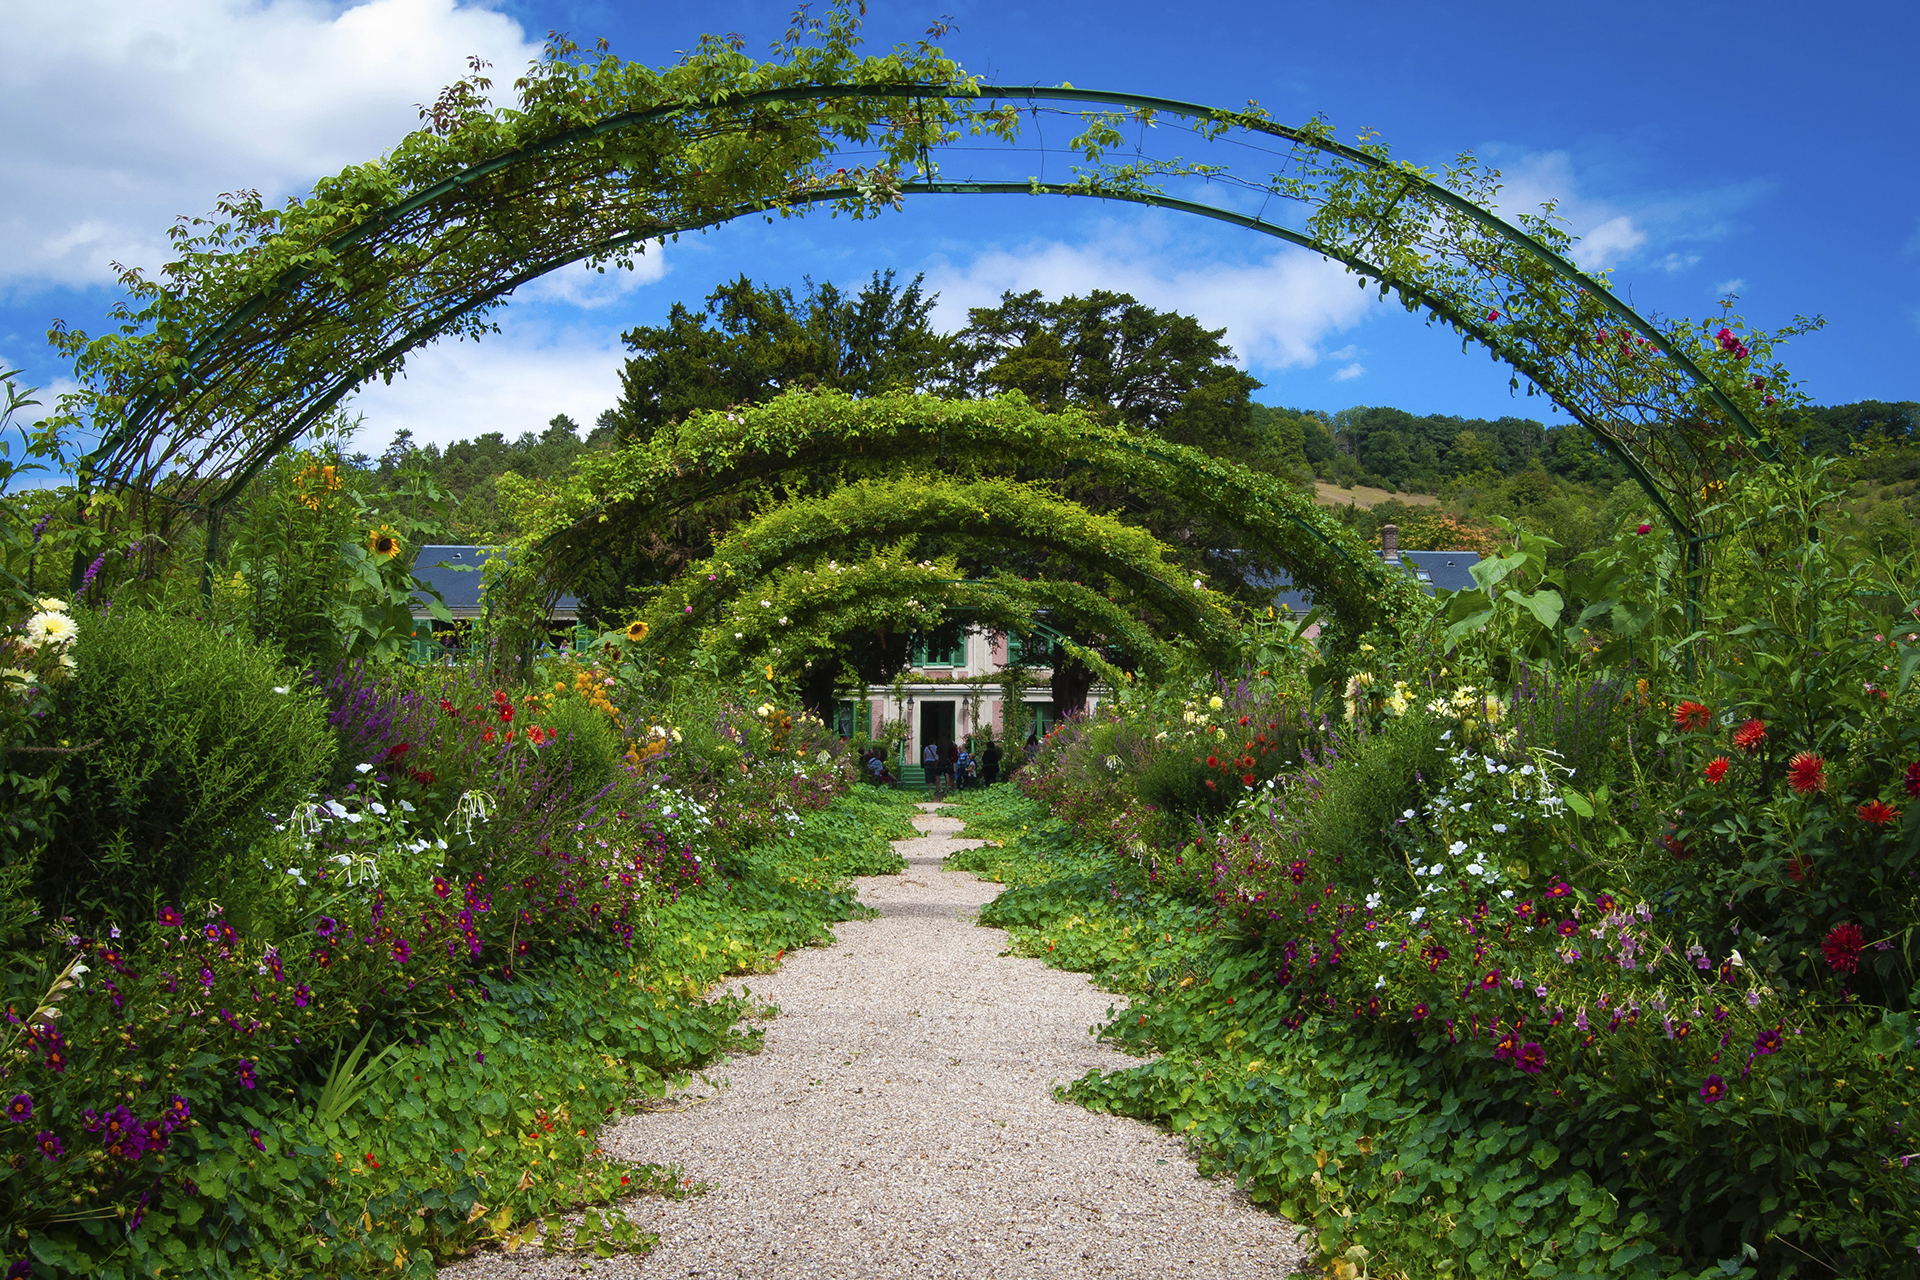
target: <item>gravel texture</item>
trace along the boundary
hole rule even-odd
[[[591,1262],[524,1250],[477,1255],[443,1271],[448,1280],[492,1280],[507,1276],[774,1277],[1282,1277],[1308,1265],[1289,1222],[1258,1210],[1228,1182],[1201,1179],[1179,1141],[1148,1125],[1054,1101],[1051,1089],[1096,1068],[1122,1068],[1134,1060],[1097,1044],[1089,1031],[1115,1000],[1080,975],[1051,970],[1037,959],[1006,957],[1007,934],[976,925],[977,910],[1001,888],[941,867],[945,856],[972,843],[954,839],[959,821],[927,811],[914,819],[927,836],[897,842],[909,866],[900,876],[860,878],[859,894],[881,917],[837,926],[838,945],[790,954],[779,972],[750,980],[751,991],[779,1006],[761,1052],[707,1071],[720,1088],[691,1095],[684,1110],[650,1112],[619,1120],[602,1135],[607,1150],[628,1159],[679,1166],[712,1189],[682,1203],[636,1197],[628,1212],[662,1239],[652,1254]]]

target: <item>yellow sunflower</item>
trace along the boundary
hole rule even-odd
[[[368,543],[368,549],[373,556],[384,561],[389,561],[399,554],[403,544],[398,534],[390,526],[384,525],[370,532]]]
[[[626,642],[636,644],[644,640],[650,631],[649,624],[643,620],[636,620],[627,625],[625,632]]]

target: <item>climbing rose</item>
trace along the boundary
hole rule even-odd
[[[1726,757],[1721,756],[1708,763],[1703,770],[1703,775],[1710,784],[1717,785],[1722,781],[1728,770],[1730,762]]]
[[[1651,524],[1643,523],[1637,527],[1636,533],[1639,535],[1645,535],[1651,532],[1652,528]]]
[[[1857,806],[1856,810],[1858,817],[1865,822],[1878,826],[1893,822],[1899,815],[1900,811],[1877,799]]]
[[[1836,927],[1826,935],[1821,948],[1827,961],[1836,972],[1851,973],[1856,971],[1865,944],[1863,934],[1857,924],[1846,923]]]
[[[1818,754],[1802,751],[1794,756],[1789,763],[1789,785],[1796,792],[1804,794],[1824,789],[1826,782],[1824,774],[1824,761]]]
[[[1766,738],[1766,726],[1762,720],[1755,718],[1746,721],[1735,731],[1732,741],[1736,748],[1749,753],[1756,751]]]
[[[1711,723],[1711,710],[1699,702],[1687,700],[1675,707],[1672,714],[1674,724],[1683,731],[1689,732],[1708,728]]]

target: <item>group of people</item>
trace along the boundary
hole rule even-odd
[[[945,795],[948,791],[995,785],[999,781],[1003,752],[997,741],[990,738],[976,755],[967,745],[948,740],[943,742],[929,741],[922,748],[921,758],[926,782],[939,795]],[[892,787],[898,785],[898,777],[889,767],[885,752],[870,746],[861,751],[862,768],[868,780],[874,784]],[[1030,736],[1024,750],[1029,762],[1038,754],[1038,738]]]
[[[989,738],[977,757],[965,744],[957,744],[951,740],[943,742],[928,741],[922,749],[922,764],[927,781],[937,795],[943,795],[949,790],[959,790],[981,785],[990,786],[998,782],[1002,753],[997,741]]]

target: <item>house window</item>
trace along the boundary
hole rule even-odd
[[[957,667],[966,665],[966,637],[963,629],[957,625],[949,625],[930,635],[915,636],[911,664],[918,667]]]

